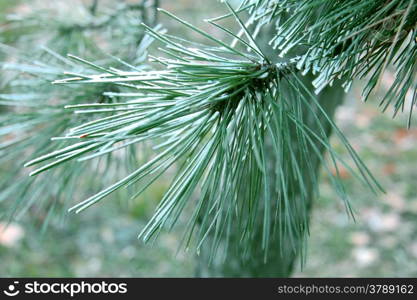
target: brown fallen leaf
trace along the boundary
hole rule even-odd
[[[383,174],[388,175],[392,175],[396,173],[396,164],[392,163],[388,163],[384,165],[382,169]]]
[[[333,167],[331,170],[332,175],[335,176],[339,175],[340,179],[347,179],[351,177],[351,175],[348,170],[344,167],[338,164],[337,169]]]
[[[11,247],[15,246],[24,235],[24,231],[20,225],[14,224],[0,223],[0,245],[2,245],[6,247]]]

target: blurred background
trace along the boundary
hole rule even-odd
[[[298,266],[295,276],[332,277],[346,277],[369,276],[373,277],[396,276],[413,277],[417,276],[417,158],[417,133],[415,116],[410,130],[406,128],[408,115],[400,115],[392,119],[392,112],[381,113],[377,100],[362,104],[360,98],[361,82],[357,82],[346,97],[345,104],[338,109],[336,119],[337,123],[360,156],[387,192],[375,196],[350,177],[348,172],[341,167],[341,174],[351,196],[356,220],[349,218],[341,202],[323,173],[320,187],[321,195],[315,202],[308,245],[307,263],[302,271]],[[170,182],[161,180],[142,196],[132,201],[125,201],[122,193],[112,197],[78,215],[69,214],[45,226],[45,216],[31,210],[13,219],[2,218],[0,222],[0,276],[83,276],[188,277],[194,274],[194,254],[176,250],[182,237],[181,224],[176,231],[164,234],[152,244],[145,245],[136,237],[151,216],[156,205]],[[43,14],[38,18],[75,18],[79,17],[72,9],[78,5],[91,5],[92,1],[46,1],[0,0],[0,43],[18,46],[21,40],[32,30],[30,26],[19,28],[16,16],[24,16],[41,7]],[[203,19],[225,13],[224,7],[216,1],[188,0],[168,1],[161,0],[159,5],[194,24],[205,26]],[[160,21],[169,31],[188,36],[178,24],[161,17]],[[105,8],[109,11],[121,0],[100,0],[98,10]],[[388,71],[380,86],[379,93],[383,94],[394,78]],[[105,52],[110,42],[92,36],[91,40]],[[4,210],[10,204],[4,198],[0,203],[0,209]],[[0,182],[8,170],[0,169]],[[341,155],[348,156],[335,142],[335,147],[341,150]],[[28,47],[21,51],[33,51]],[[42,45],[42,36],[37,44]]]

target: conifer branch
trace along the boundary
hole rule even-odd
[[[74,56],[68,57],[90,68],[95,74],[83,74],[55,81],[55,84],[112,84],[126,91],[105,94],[118,97],[119,102],[79,104],[66,106],[77,114],[90,115],[104,114],[104,116],[74,127],[65,135],[54,139],[74,143],[28,162],[26,166],[44,164],[30,174],[35,175],[72,160],[84,161],[93,159],[131,145],[150,141],[154,143],[155,155],[145,164],[107,188],[72,207],[71,211],[80,212],[121,188],[136,186],[138,190],[134,197],[138,195],[175,164],[179,165],[178,171],[160,203],[155,214],[140,235],[146,241],[156,236],[165,228],[171,229],[186,206],[191,204],[195,192],[199,190],[200,194],[193,205],[194,213],[190,219],[185,246],[189,246],[194,236],[197,249],[203,245],[210,234],[215,234],[214,245],[227,238],[229,229],[237,233],[248,250],[257,233],[249,228],[262,219],[262,245],[266,252],[273,231],[290,233],[294,251],[299,252],[299,241],[305,238],[308,227],[307,202],[312,195],[306,193],[304,180],[317,182],[316,173],[310,161],[309,151],[319,157],[334,186],[350,211],[348,199],[338,173],[331,172],[341,163],[358,179],[375,191],[381,188],[344,137],[301,81],[295,69],[297,58],[285,63],[272,64],[251,41],[238,37],[240,43],[234,47],[168,12],[161,11],[208,40],[211,44],[186,43],[179,38],[145,26],[149,35],[163,44],[161,50],[166,56],[149,58],[162,66],[162,70],[154,71],[121,70],[107,68]],[[321,122],[324,117],[351,156],[353,165],[341,159],[331,145]],[[276,158],[275,174],[279,183],[277,189],[271,189],[265,154],[268,140],[272,142],[273,154]],[[303,123],[302,108],[307,108],[319,131],[313,131]],[[304,150],[296,155],[292,148],[295,133],[297,142]],[[232,14],[245,32],[250,33],[230,6]],[[326,160],[317,145],[326,149],[331,159]],[[300,191],[297,201],[291,201],[294,189]],[[285,215],[281,218],[274,217],[283,206]],[[264,207],[264,213],[259,216],[257,208]],[[230,30],[223,28],[233,38],[237,38]],[[298,186],[287,186],[290,180]],[[250,53],[239,49],[249,47]]]
[[[417,102],[417,2],[413,0],[401,1],[370,0],[362,1],[355,0],[343,1],[307,0],[303,1],[289,0],[281,1],[250,0],[244,1],[253,20],[257,20],[256,26],[263,26],[276,19],[276,35],[271,41],[272,45],[279,50],[281,56],[285,56],[293,49],[303,47],[304,55],[297,66],[303,73],[312,72],[318,75],[314,83],[318,93],[325,87],[332,84],[337,79],[343,80],[345,88],[349,89],[354,79],[363,79],[366,83],[363,94],[365,101],[377,87],[382,75],[390,64],[395,70],[396,79],[382,99],[380,104],[384,112],[391,104],[394,108],[394,117],[399,111],[404,111],[407,98],[410,93],[409,120],[410,125],[412,112]]]

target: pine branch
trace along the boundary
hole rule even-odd
[[[292,49],[304,47],[304,54],[297,67],[304,73],[311,71],[318,75],[314,83],[318,93],[326,86],[331,84],[337,79],[342,79],[347,90],[354,79],[362,79],[367,83],[364,92],[364,100],[368,99],[370,95],[378,86],[382,75],[389,65],[394,66],[396,79],[382,99],[380,104],[384,111],[391,105],[394,107],[394,116],[405,109],[407,94],[411,93],[411,98],[409,110],[409,127],[413,109],[417,102],[417,22],[417,2],[413,0],[403,1],[370,0],[362,1],[357,0],[341,1],[311,0],[300,1],[290,0],[280,1],[250,0],[244,1],[257,26],[263,26],[276,19],[276,36],[272,39],[271,44],[280,50],[280,55],[285,57]]]
[[[87,50],[92,52],[90,54],[97,57],[103,49],[103,45],[97,45],[105,41],[117,40],[120,43],[108,43],[114,47],[110,49],[108,44],[106,51],[110,53],[116,54],[121,57],[133,56],[130,52],[134,52],[136,46],[141,40],[143,36],[143,31],[140,26],[143,16],[148,13],[149,5],[123,3],[119,3],[113,7],[108,7],[103,5],[98,9],[93,6],[89,8],[84,7],[81,2],[75,1],[71,2],[59,1],[57,5],[41,7],[34,6],[33,12],[23,14],[11,14],[6,17],[8,21],[1,31],[10,34],[16,31],[15,36],[21,35],[21,31],[25,32],[24,39],[17,41],[22,49],[24,41],[27,47],[36,44],[40,42],[63,56],[70,52],[79,54]],[[78,12],[69,18],[68,15],[62,14],[62,11],[74,11]],[[90,34],[94,32],[93,36]]]
[[[84,29],[66,32],[59,30],[55,23],[64,26],[58,17],[47,21],[48,26],[43,27],[42,14],[36,15],[39,11],[35,9],[35,13],[26,19],[21,16],[11,23],[26,25],[30,29],[25,38],[15,41],[20,49],[32,49],[21,51],[13,47],[0,44],[0,51],[7,60],[0,63],[2,73],[0,103],[3,112],[0,116],[0,160],[4,169],[4,175],[0,183],[0,201],[9,202],[3,215],[9,218],[20,218],[30,209],[36,208],[39,213],[50,216],[48,210],[62,208],[57,215],[63,217],[63,213],[73,201],[79,201],[79,197],[85,197],[87,190],[104,187],[108,179],[116,177],[137,165],[136,148],[129,148],[121,155],[107,156],[102,159],[84,164],[68,163],[65,168],[58,168],[35,178],[28,178],[22,168],[22,159],[28,159],[42,155],[53,150],[57,147],[64,147],[68,145],[67,141],[50,142],[52,137],[63,135],[67,129],[92,118],[84,115],[74,116],[71,111],[64,109],[64,105],[73,105],[92,101],[104,104],[113,103],[114,97],[103,95],[103,92],[116,92],[120,89],[103,85],[86,86],[81,89],[73,87],[56,88],[50,83],[62,77],[64,70],[74,74],[91,72],[62,56],[59,52],[65,52],[70,48],[75,52],[96,53],[97,49]],[[127,65],[138,70],[146,70],[146,65],[135,66],[131,64],[142,62],[146,54],[146,50],[152,41],[148,37],[141,40],[140,48],[135,46],[135,62]],[[58,53],[45,46],[39,49],[30,44],[36,42],[40,34]],[[95,29],[104,41],[108,38],[108,29],[104,27]],[[101,61],[106,63],[110,61],[120,64],[121,60],[115,57]],[[101,174],[103,168],[108,170],[98,182],[96,174]],[[128,13],[131,8],[127,4],[123,14]],[[74,24],[81,24],[83,20],[73,19]],[[129,14],[124,16],[125,21],[131,19]],[[13,26],[8,26],[5,30],[13,30]],[[117,18],[123,16],[119,11]],[[123,53],[118,51],[118,56]]]
[[[150,141],[154,143],[155,156],[144,165],[109,187],[72,207],[71,211],[80,212],[119,189],[131,186],[138,186],[137,196],[175,164],[179,164],[178,172],[160,203],[155,214],[140,235],[146,241],[156,236],[164,228],[172,228],[187,205],[192,205],[194,211],[189,224],[184,246],[189,246],[194,235],[197,250],[203,245],[210,234],[214,235],[213,256],[221,240],[227,239],[230,229],[237,233],[250,253],[251,242],[258,233],[250,229],[259,219],[263,223],[262,244],[266,252],[272,234],[288,233],[295,252],[301,251],[298,241],[304,239],[308,230],[307,202],[312,195],[306,193],[304,178],[317,183],[316,174],[309,157],[311,152],[319,157],[335,188],[350,211],[348,199],[338,172],[338,164],[344,165],[357,178],[373,190],[381,189],[340,131],[327,115],[315,98],[302,83],[295,68],[296,59],[286,63],[272,64],[256,44],[236,11],[229,6],[231,13],[246,35],[246,39],[235,35],[228,29],[215,24],[239,43],[234,47],[168,12],[160,11],[207,39],[211,44],[188,43],[179,38],[145,26],[149,34],[163,45],[162,51],[166,57],[150,57],[162,66],[162,70],[154,71],[122,70],[107,68],[74,56],[69,57],[91,69],[95,74],[81,74],[56,81],[55,84],[112,84],[127,91],[105,94],[109,96],[117,96],[120,102],[67,105],[78,114],[88,115],[105,114],[102,118],[96,118],[72,128],[66,135],[54,139],[74,143],[28,162],[26,166],[44,164],[30,174],[35,175],[72,160],[84,161],[93,159],[131,145]],[[351,156],[353,165],[341,159],[330,143],[322,123],[324,117]],[[276,158],[276,177],[279,183],[277,189],[271,189],[265,156],[268,139],[272,142],[273,154]],[[319,131],[313,131],[303,123],[302,108],[307,108]],[[304,149],[297,155],[293,150],[293,138]],[[330,159],[326,160],[316,144],[328,151]],[[274,217],[282,207],[285,213],[281,219]],[[298,201],[291,201],[295,190],[299,191]],[[192,198],[197,189],[201,193],[197,199]],[[263,216],[257,213],[260,206],[264,207]],[[287,182],[293,182],[297,186],[289,186]]]

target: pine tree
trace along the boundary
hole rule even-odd
[[[413,0],[353,0],[337,1],[315,0],[241,0],[234,6],[225,1],[226,14],[205,21],[225,35],[220,39],[163,9],[159,9],[161,23],[168,17],[207,42],[197,42],[169,33],[153,20],[146,18],[159,1],[144,1],[137,5],[123,4],[107,17],[97,16],[97,0],[89,9],[90,20],[82,24],[56,25],[57,35],[49,41],[46,51],[34,60],[33,54],[22,53],[16,62],[3,63],[3,69],[19,71],[5,82],[7,93],[0,95],[2,103],[14,113],[2,115],[0,132],[7,138],[0,146],[6,160],[17,160],[18,156],[32,157],[24,166],[31,167],[35,180],[20,176],[22,169],[17,165],[5,181],[0,198],[15,197],[14,210],[24,203],[27,208],[45,191],[51,194],[47,207],[73,194],[82,171],[87,179],[90,167],[100,159],[105,159],[105,173],[115,181],[97,193],[71,207],[69,211],[79,213],[119,190],[128,187],[134,189],[133,198],[140,194],[168,170],[177,165],[177,173],[140,237],[146,241],[156,238],[161,231],[172,229],[186,208],[190,213],[182,245],[186,248],[195,249],[199,266],[197,276],[289,276],[299,255],[303,263],[312,202],[318,194],[318,174],[320,167],[326,172],[346,208],[348,214],[352,214],[349,199],[339,173],[341,165],[372,192],[379,193],[383,190],[332,119],[335,110],[355,78],[366,82],[363,94],[365,102],[378,85],[386,68],[395,69],[396,79],[380,103],[383,111],[392,106],[395,115],[405,110],[409,112],[409,127],[417,97],[417,3]],[[129,46],[116,49],[111,61],[89,60],[78,55],[62,56],[73,49],[90,48],[85,32],[115,28],[116,24],[122,31],[119,38]],[[126,24],[124,16],[136,9],[142,10],[142,32]],[[343,160],[329,142],[330,134],[339,139],[351,157],[350,161]],[[154,153],[139,167],[135,162],[137,149],[151,146]],[[113,171],[120,161],[126,162],[130,174],[121,178]],[[74,34],[80,35],[72,45],[67,38]],[[13,50],[3,45],[6,55]],[[122,159],[116,152],[125,150]],[[156,51],[151,44],[161,47]],[[93,51],[90,58],[99,55]]]

